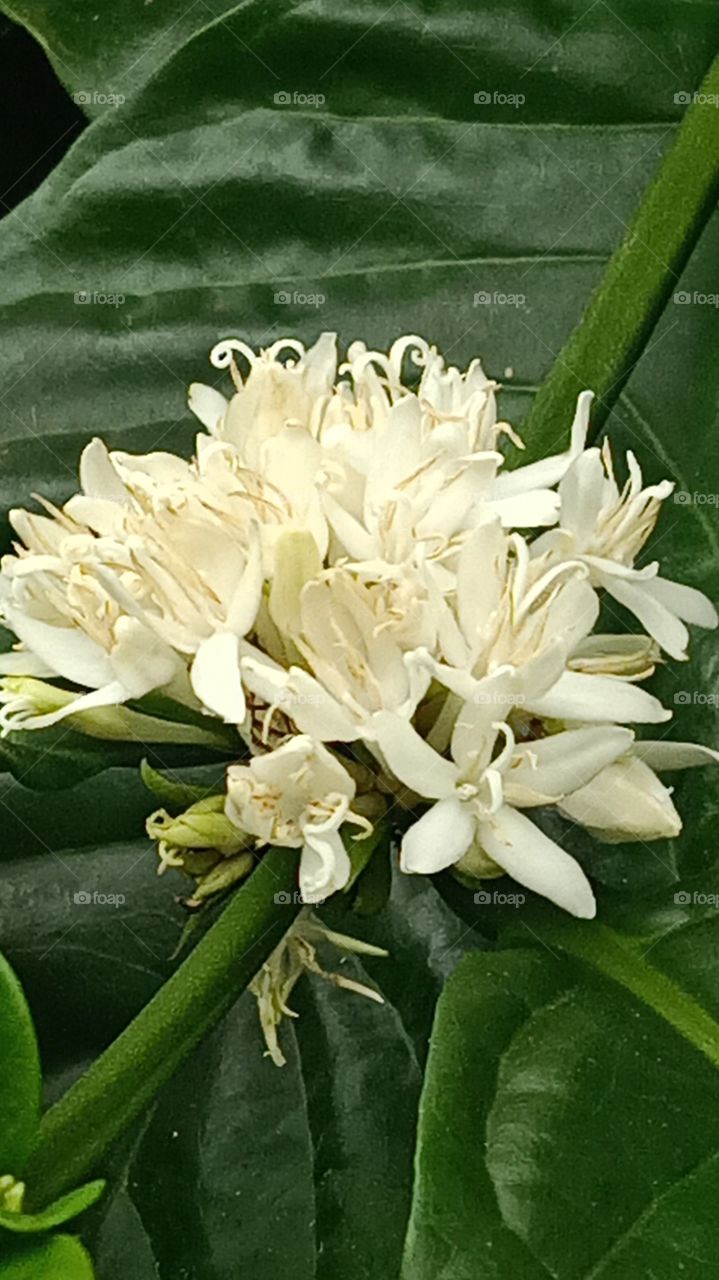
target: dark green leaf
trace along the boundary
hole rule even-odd
[[[333,925],[379,944],[391,933],[392,957],[340,961],[336,952],[322,950],[323,964],[378,987],[387,998],[384,1007],[310,977],[303,979],[290,1000],[300,1019],[286,1022],[280,1033],[288,1064],[280,1069],[265,1058],[254,999],[246,995],[165,1090],[93,1246],[100,1280],[115,1280],[111,1264],[124,1223],[135,1233],[138,1216],[144,1225],[147,1255],[158,1269],[139,1272],[138,1279],[177,1280],[185,1268],[193,1280],[231,1280],[245,1272],[255,1280],[295,1276],[299,1280],[364,1280],[397,1275],[410,1196],[415,1120],[427,1026],[441,980],[475,939],[445,908],[429,883],[402,878],[396,884],[387,917],[362,920],[338,906]]]
[[[573,1280],[586,1276],[612,1280],[649,1276],[665,1280],[681,1275],[691,1280],[709,1280],[714,1268],[710,1222],[716,1194],[719,1082],[710,1064],[663,1021],[614,983],[589,976],[540,947],[533,953],[518,951],[468,957],[450,982],[438,1008],[421,1110],[417,1181],[403,1274],[404,1280],[423,1280],[440,1274],[448,1280],[502,1280],[506,1275]]]
[[[577,319],[667,143],[682,109],[673,94],[698,84],[719,29],[714,7],[662,2],[662,37],[653,29],[657,12],[638,0],[620,17],[604,4],[589,10],[578,0],[550,16],[539,2],[466,10],[447,0],[414,13],[405,5],[329,3],[238,7],[191,37],[181,21],[160,52],[164,66],[123,106],[106,111],[82,136],[42,190],[2,223],[0,260],[7,264],[0,304],[0,387],[6,408],[3,500],[18,501],[43,450],[55,498],[73,488],[74,459],[84,437],[96,431],[129,448],[188,445],[185,388],[193,379],[214,377],[204,355],[218,337],[236,329],[256,343],[288,331],[310,339],[323,327],[385,345],[400,331],[424,331],[460,362],[481,352],[494,375],[513,368],[504,412],[521,412]],[[103,40],[102,23],[77,25],[75,7],[34,20],[52,44],[73,43],[77,60],[124,57],[124,34],[133,27],[127,62],[144,50],[145,28],[115,17]],[[282,290],[325,296],[321,307],[274,302]],[[523,93],[522,106],[475,103],[475,93]],[[320,107],[274,101],[284,93],[324,94]],[[474,304],[477,293],[525,296],[524,304]],[[73,301],[82,292],[124,302]],[[147,37],[157,17],[147,13]]]

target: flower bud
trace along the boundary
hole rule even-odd
[[[224,812],[225,795],[214,795],[198,801],[175,818],[163,809],[158,810],[147,819],[146,828],[150,837],[177,851],[194,850],[215,850],[224,857],[230,857],[253,845],[253,837],[242,831],[231,822]]]
[[[248,875],[254,866],[255,860],[251,853],[246,852],[232,858],[220,860],[209,872],[198,880],[195,889],[190,898],[184,899],[184,905],[191,910],[198,908],[211,897],[230,888]]]
[[[6,1212],[18,1213],[22,1211],[25,1189],[25,1183],[17,1180],[10,1174],[0,1176],[0,1208]]]

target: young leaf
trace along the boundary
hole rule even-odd
[[[82,1186],[62,1197],[38,1213],[12,1212],[0,1209],[0,1227],[16,1234],[31,1234],[46,1231],[63,1224],[78,1216],[95,1203],[103,1193],[106,1183],[102,1180],[96,1180]]]

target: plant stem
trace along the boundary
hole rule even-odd
[[[700,1003],[674,983],[670,978],[647,962],[628,941],[612,929],[593,921],[586,924],[569,919],[553,922],[550,930],[543,929],[543,936],[570,954],[590,965],[631,992],[657,1013],[708,1059],[715,1067],[719,1068],[719,1025]]]
[[[601,427],[647,343],[716,204],[719,193],[719,113],[710,95],[719,94],[719,56],[712,64],[683,119],[674,142],[649,185],[628,232],[611,259],[581,321],[558,356],[546,381],[536,396],[522,430],[529,459],[541,456],[556,440],[559,425],[571,422],[577,394],[588,387],[597,394],[592,416],[594,428]]]
[[[296,857],[288,849],[273,849],[267,854],[244,886],[235,893],[225,910],[198,945],[123,1032],[43,1118],[36,1143],[23,1176],[28,1185],[28,1207],[39,1207],[65,1193],[97,1167],[113,1143],[144,1109],[196,1045],[233,1004],[291,924],[299,908],[294,891],[296,883]]]

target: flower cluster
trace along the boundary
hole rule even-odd
[[[476,360],[460,372],[418,336],[402,337],[384,354],[353,342],[338,369],[335,335],[325,333],[312,348],[288,338],[257,354],[237,338],[221,342],[210,357],[235,383],[230,400],[208,385],[192,385],[189,404],[203,426],[192,462],[162,451],[134,457],[92,441],[81,456],[79,492],[60,508],[10,513],[18,542],[1,563],[0,610],[19,644],[2,658],[4,730],[39,729],[67,718],[77,727],[118,707],[141,735],[144,700],[208,717],[238,729],[238,762],[229,767],[223,812],[215,803],[183,824],[190,831],[211,821],[223,826],[215,856],[274,845],[300,849],[300,893],[311,904],[344,887],[352,876],[351,849],[372,833],[372,814],[383,809],[404,828],[400,861],[404,872],[428,873],[456,865],[464,875],[483,877],[505,873],[579,917],[595,914],[593,891],[580,865],[527,815],[549,805],[608,841],[676,836],[682,826],[669,792],[655,773],[719,759],[701,745],[635,738],[635,725],[662,725],[671,715],[641,684],[662,657],[686,658],[687,623],[712,628],[717,614],[702,593],[660,577],[657,563],[634,567],[672,483],[644,486],[637,460],[628,454],[626,484],[616,482],[609,446],[586,448],[591,393],[580,395],[565,452],[508,471],[500,445],[523,443],[497,416],[496,387]],[[601,593],[636,616],[641,634],[595,634]],[[154,816],[170,862],[172,821]],[[160,709],[153,714],[179,732],[190,728]]]

